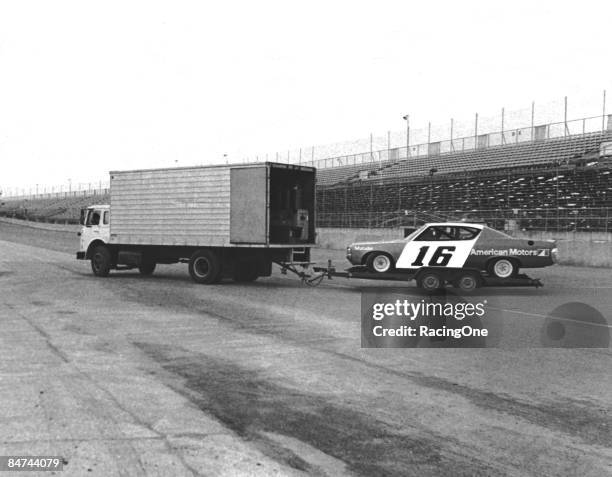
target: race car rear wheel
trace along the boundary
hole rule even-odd
[[[518,268],[517,264],[513,260],[503,258],[492,261],[489,265],[489,272],[493,275],[499,278],[509,278],[517,274]]]
[[[367,260],[367,265],[370,270],[377,273],[384,273],[392,270],[393,266],[393,262],[390,256],[386,254],[382,253],[372,253]]]
[[[444,281],[440,275],[436,272],[424,272],[418,277],[417,282],[417,286],[422,289],[428,291],[434,291],[440,289],[444,286]]]

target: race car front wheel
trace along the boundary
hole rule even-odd
[[[393,268],[393,264],[392,260],[388,255],[381,253],[373,253],[368,257],[367,264],[368,268],[372,271],[378,273],[384,273],[389,271]]]
[[[491,262],[489,266],[489,272],[493,275],[499,278],[509,278],[517,274],[518,268],[517,264],[513,261],[508,259],[498,259]]]

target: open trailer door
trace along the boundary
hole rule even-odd
[[[237,244],[249,244],[264,245],[268,243],[268,169],[267,165],[252,167],[235,167],[230,170],[230,188],[231,192],[230,217],[230,242]]]

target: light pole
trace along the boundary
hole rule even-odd
[[[403,118],[406,122],[406,143],[407,155],[407,159],[410,155],[410,151],[409,146],[410,148],[409,135],[410,131],[409,120],[409,115],[407,114],[403,116]]]

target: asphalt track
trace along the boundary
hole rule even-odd
[[[335,279],[313,289],[279,273],[251,284],[196,285],[190,281],[185,265],[161,266],[150,279],[133,272],[118,272],[103,280],[92,276],[87,263],[74,260],[76,237],[71,233],[43,231],[0,222],[0,354],[0,455],[62,455],[66,464],[60,475],[415,475],[603,476],[612,474],[612,382],[610,349],[535,349],[522,347],[540,345],[544,320],[555,307],[570,302],[588,303],[609,319],[612,314],[611,270],[558,267],[533,272],[547,285],[542,289],[484,289],[470,300],[487,300],[500,322],[498,349],[441,349],[442,343],[428,343],[435,348],[367,349],[360,348],[360,300],[362,291],[382,286],[417,301],[424,297],[411,285],[399,290],[391,283]],[[342,253],[317,249],[316,258],[342,260]],[[609,337],[610,326],[603,324],[600,335]]]

